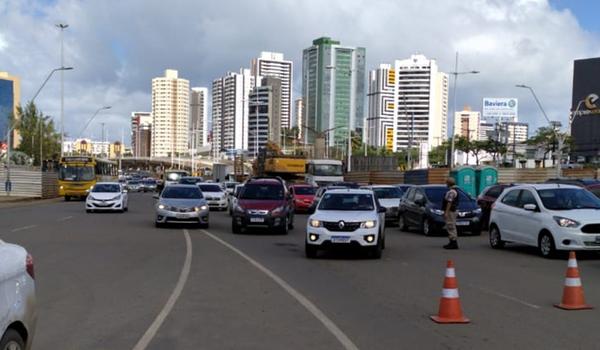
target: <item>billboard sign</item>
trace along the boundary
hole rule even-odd
[[[518,99],[514,98],[493,98],[487,97],[483,98],[483,102],[482,117],[485,119],[516,119],[518,114]]]
[[[600,73],[600,58],[589,58],[589,59],[574,60],[573,81],[572,98],[570,122],[571,126],[571,134],[573,145],[571,152],[572,159],[582,160],[585,162],[592,162],[600,159],[600,134],[598,131],[600,128],[600,114],[600,81],[598,77]]]

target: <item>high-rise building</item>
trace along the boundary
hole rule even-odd
[[[228,72],[226,76],[214,80],[212,86],[212,148],[214,156],[217,156],[223,152],[229,153],[235,151],[247,150],[248,146],[248,99],[250,91],[254,88],[254,78],[251,74],[249,69],[241,69],[239,73]]]
[[[190,102],[190,148],[194,147],[196,148],[206,146],[208,143],[208,89],[205,87],[194,87],[191,89]]]
[[[251,73],[257,82],[262,77],[272,77],[280,79],[281,85],[281,126],[284,128],[291,128],[292,89],[293,83],[293,61],[285,60],[283,53],[267,52],[261,52],[260,56],[252,60],[251,69]]]
[[[131,146],[134,157],[150,157],[151,153],[152,129],[152,114],[149,112],[131,112]]]
[[[408,59],[395,61],[395,71],[397,91],[395,95],[394,143],[393,148],[394,153],[399,150],[426,144],[428,149],[442,144],[446,137],[447,131],[448,105],[448,74],[441,72],[435,60],[427,58],[423,55],[413,55]]]
[[[282,112],[281,97],[282,89],[281,82],[278,78],[266,77],[261,80],[260,85],[254,88],[249,96],[248,150],[250,155],[257,156],[260,149],[264,147],[269,142],[281,145]]]
[[[303,117],[304,113],[304,106],[303,99],[299,98],[301,99],[296,99],[294,103],[294,116],[295,120],[294,125],[297,127],[298,131],[298,139],[302,139],[302,135],[304,134],[304,121]]]
[[[477,111],[472,111],[470,107],[466,106],[463,110],[455,112],[454,121],[454,130],[455,136],[460,137],[464,137],[471,141],[480,140],[481,113]]]
[[[189,116],[189,98],[190,92],[189,81],[178,77],[178,73],[176,70],[166,69],[163,77],[159,77],[152,79],[152,119],[153,117],[151,139],[152,139],[151,152],[151,157],[165,157],[169,156],[173,157],[179,154],[184,154],[188,152]]]
[[[395,111],[395,95],[397,91],[396,84],[396,70],[388,64],[381,64],[377,69],[370,71],[369,78],[367,128],[367,143],[372,146],[379,147],[385,147],[392,151],[393,144],[394,116],[398,114]]]
[[[18,118],[17,111],[17,107],[20,103],[20,80],[18,77],[9,75],[7,72],[0,72],[0,143],[6,141],[8,134],[11,114]],[[12,148],[17,148],[20,143],[20,136],[17,129],[11,133],[11,140]]]
[[[340,45],[340,42],[327,37],[322,37],[313,41],[312,46],[303,50],[303,67],[302,88],[305,111],[304,116],[305,125],[313,130],[304,133],[305,142],[314,143],[315,134],[330,130],[332,131],[327,133],[329,146],[345,143],[348,136],[348,129],[363,128],[365,84],[365,68],[366,52],[365,48]]]
[[[527,123],[519,122],[513,121],[515,122],[504,122],[500,124],[501,128],[505,130],[506,136],[506,141],[507,145],[519,144],[524,143],[528,140],[528,133],[529,127]]]
[[[486,141],[494,138],[495,132],[495,124],[489,122],[481,121],[479,127],[479,140],[482,141]]]

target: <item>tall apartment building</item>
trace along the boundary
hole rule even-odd
[[[481,113],[477,111],[472,111],[470,107],[466,106],[463,110],[455,112],[454,121],[454,130],[455,136],[464,137],[471,141],[477,140],[481,139],[480,138]]]
[[[255,87],[249,95],[248,151],[250,155],[257,156],[260,149],[264,147],[269,141],[281,146],[282,112],[282,106],[281,101],[282,87],[280,79],[270,77],[266,77],[261,80],[260,86]]]
[[[241,69],[239,73],[228,72],[226,76],[214,80],[212,86],[212,148],[214,156],[218,156],[222,152],[230,152],[248,149],[248,100],[250,91],[254,88],[254,78],[251,74],[249,69]]]
[[[481,121],[479,127],[479,140],[482,141],[486,141],[493,138],[495,134],[495,124],[493,123],[488,122],[484,121]]]
[[[427,58],[423,55],[413,55],[408,59],[395,61],[396,90],[394,95],[395,107],[393,152],[410,147],[422,147],[426,145],[428,149],[438,146],[446,139],[448,111],[448,74],[441,72],[435,60]]]
[[[190,89],[188,80],[179,78],[176,70],[166,69],[163,77],[159,77],[152,79],[152,116],[153,120],[152,124],[153,128],[151,135],[152,142],[151,149],[151,157],[172,157],[178,154],[184,154],[188,152],[189,114],[189,93]]]
[[[304,128],[304,118],[303,120],[304,112],[304,106],[303,99],[299,98],[301,99],[296,99],[294,102],[294,126],[297,127],[298,131],[298,139],[302,139],[305,131]]]
[[[152,124],[153,120],[151,112],[131,112],[131,146],[134,157],[150,157],[151,153],[151,144]]]
[[[340,42],[327,37],[322,37],[313,41],[312,46],[303,50],[302,87],[305,112],[303,118],[307,126],[314,130],[305,132],[304,138],[306,143],[314,143],[315,132],[320,133],[329,130],[336,128],[327,134],[329,146],[344,143],[348,136],[348,129],[353,130],[357,127],[363,129],[365,84],[365,68],[366,52],[365,48],[340,45]]]
[[[293,76],[293,61],[285,60],[283,53],[267,52],[261,52],[260,56],[252,60],[251,67],[251,73],[257,82],[262,77],[271,77],[278,78],[281,82],[281,126],[284,128],[291,128],[292,98]]]
[[[208,89],[205,87],[194,87],[191,89],[190,100],[190,148],[194,147],[196,148],[206,146],[208,143]]]
[[[370,71],[369,75],[367,127],[366,133],[367,135],[367,143],[372,146],[379,147],[385,147],[391,150],[393,147],[393,136],[390,140],[387,136],[394,131],[394,116],[398,114],[395,112],[396,74],[396,70],[388,64],[381,64],[377,69]]]
[[[7,139],[10,122],[10,116],[13,115],[17,117],[17,107],[20,103],[20,80],[18,77],[9,75],[7,72],[0,72],[0,142],[4,142]],[[20,136],[18,130],[13,130],[11,134],[11,140],[12,148],[17,148],[20,144]]]

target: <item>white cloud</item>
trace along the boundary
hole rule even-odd
[[[209,86],[212,80],[226,72],[249,66],[251,58],[266,50],[282,52],[295,63],[295,77],[300,77],[302,49],[310,45],[313,39],[320,36],[331,36],[346,44],[366,47],[369,68],[418,52],[437,59],[442,69],[448,71],[453,68],[455,51],[460,50],[460,69],[478,69],[481,75],[460,79],[457,106],[468,104],[478,109],[484,96],[515,96],[520,98],[521,118],[538,127],[544,122],[529,92],[514,87],[518,82],[533,86],[551,117],[566,122],[570,101],[573,59],[598,55],[598,39],[581,28],[571,13],[552,9],[545,0],[466,0],[462,1],[360,0],[318,0],[192,1],[133,0],[108,3],[102,0],[57,0],[49,5],[43,5],[33,0],[4,0],[0,8],[0,69],[22,77],[24,101],[32,95],[49,71],[59,65],[59,32],[53,25],[64,20],[71,25],[65,33],[65,64],[74,66],[75,70],[65,73],[65,93],[66,131],[75,135],[96,108],[110,104],[114,108],[97,116],[97,122],[106,121],[110,137],[120,137],[122,128],[128,131],[130,111],[150,109],[150,84],[153,77],[160,75],[165,68],[175,68],[195,86]],[[48,115],[59,117],[60,108],[59,81],[55,76],[36,101]],[[295,81],[295,92],[300,91],[300,79]]]

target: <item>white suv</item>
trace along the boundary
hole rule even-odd
[[[517,186],[506,189],[494,204],[491,212],[489,238],[492,248],[502,248],[506,242],[513,242],[538,247],[541,255],[545,257],[551,257],[555,255],[557,250],[600,250],[600,200],[590,192],[577,186],[552,184],[538,184]]]
[[[325,192],[307,222],[306,233],[305,251],[308,258],[316,258],[318,250],[333,246],[353,245],[368,249],[372,257],[379,259],[385,246],[385,207],[380,206],[372,191],[361,189],[336,189]]]
[[[26,250],[18,245],[8,244],[0,240],[0,345],[0,349],[30,349],[32,344],[37,316],[35,304],[35,290],[33,260]]]

